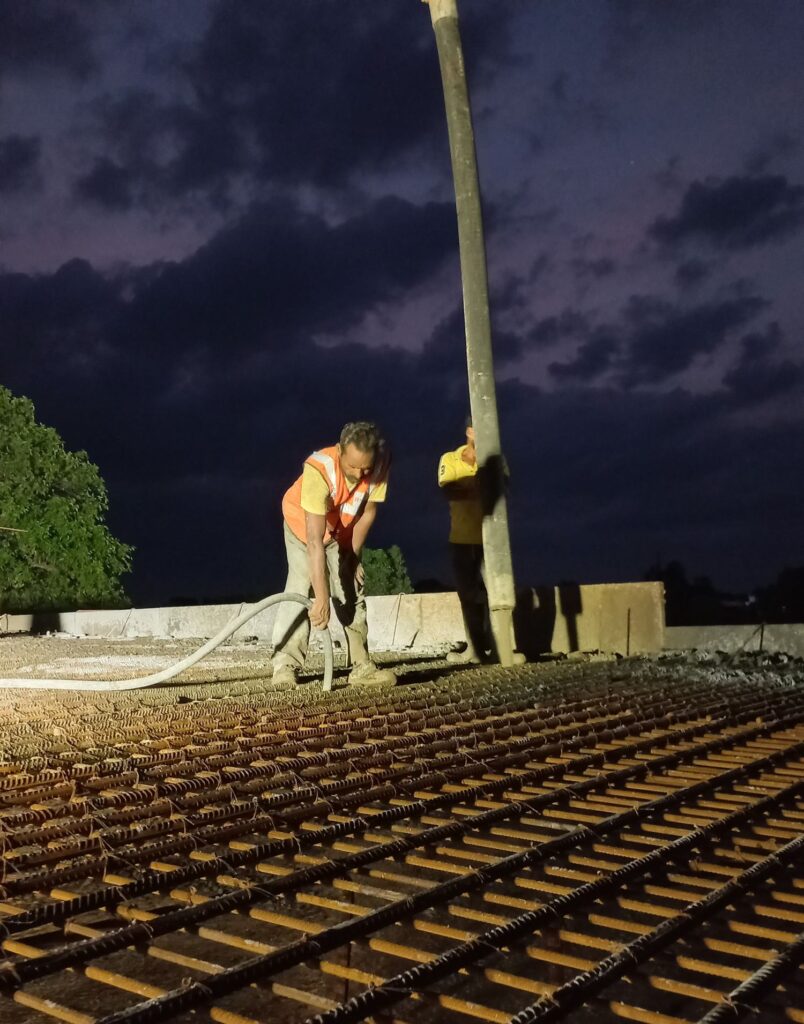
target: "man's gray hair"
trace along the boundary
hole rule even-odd
[[[384,442],[379,430],[374,423],[364,421],[348,422],[343,428],[340,435],[340,446],[345,449],[350,443],[361,451],[366,453],[375,454],[383,448]]]

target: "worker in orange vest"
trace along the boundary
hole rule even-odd
[[[344,425],[338,444],[313,452],[305,461],[301,475],[284,495],[282,504],[288,568],[286,591],[314,596],[309,614],[286,602],[279,606],[273,633],[273,679],[279,686],[296,683],[308,649],[310,626],[325,629],[330,619],[330,598],[346,635],[348,660],[352,667],[348,680],[351,685],[393,685],[397,679],[392,671],[380,668],[370,659],[367,647],[367,619],[361,554],[380,503],[386,500],[390,453],[375,424],[355,421]]]

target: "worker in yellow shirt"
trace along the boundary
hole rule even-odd
[[[449,543],[455,581],[463,616],[467,642],[466,651],[449,653],[446,660],[456,663],[477,663],[490,660],[493,647],[486,590],[483,578],[484,569],[482,539],[483,514],[477,478],[477,465],[474,430],[470,422],[466,428],[466,444],[441,456],[438,472],[438,482],[449,502],[450,518]]]
[[[447,662],[462,664],[476,664],[498,660],[490,624],[488,600],[484,579],[484,560],[482,540],[483,511],[479,486],[474,430],[470,421],[466,423],[466,443],[442,456],[439,463],[438,483],[449,502],[450,518],[449,544],[455,581],[463,616],[467,645],[465,651],[448,653]],[[521,664],[526,660],[520,652],[514,652],[514,664]]]
[[[374,423],[355,422],[344,425],[338,444],[315,451],[305,461],[302,473],[283,497],[284,534],[288,565],[286,591],[314,596],[309,614],[288,603],[280,604],[273,631],[273,679],[279,686],[296,683],[306,655],[311,627],[325,629],[330,619],[330,597],[346,635],[351,685],[393,685],[397,679],[392,671],[380,668],[370,659],[367,647],[367,622],[361,554],[379,504],[385,501],[390,458],[388,450]]]

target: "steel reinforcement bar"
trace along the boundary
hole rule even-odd
[[[297,886],[319,882],[386,857],[394,857],[526,813],[536,811],[557,802],[682,763],[762,735],[781,724],[775,721],[732,733],[642,764],[598,775],[587,780],[560,787],[530,799],[515,802],[395,840],[264,883],[237,890],[195,906],[164,914],[152,922],[137,922],[103,938],[73,945],[22,965],[16,970],[0,968],[0,990],[157,936],[196,924],[218,914],[246,907],[267,898],[291,891]],[[287,840],[275,840],[248,850],[167,872],[149,872],[148,877],[107,892],[88,893],[73,899],[43,906],[0,920],[0,934],[8,935],[102,906],[113,905],[157,888],[153,883],[175,885],[289,852],[294,852],[378,826],[384,826],[455,802],[450,796],[442,795],[311,831]],[[674,742],[684,742],[713,729],[713,722],[645,740],[610,751],[574,759],[566,765],[546,767],[472,788],[465,796],[486,796],[599,765]],[[790,716],[788,722],[796,721],[799,716]]]
[[[479,890],[494,881],[512,876],[515,871],[541,863],[545,859],[654,815],[802,754],[804,741],[601,820],[592,828],[584,825],[418,894],[400,899],[354,920],[345,921],[265,955],[256,956],[207,978],[103,1018],[101,1024],[141,1024],[161,1020],[196,1007],[351,942],[362,939],[380,929],[466,893]],[[460,963],[454,951],[404,975],[425,983],[431,970],[435,979],[440,969],[447,974],[480,957],[489,952],[489,942],[486,937],[482,943],[468,943],[461,947]],[[779,803],[778,793],[729,816],[726,829]],[[380,1008],[380,994],[390,1005],[406,994],[395,979],[379,986],[370,995],[373,1007]],[[523,935],[543,919],[536,910],[503,927],[502,939],[513,939],[521,928]],[[691,755],[687,749],[639,766],[637,775],[670,768]],[[346,866],[329,862],[299,873],[294,885],[311,883],[330,872],[341,873]],[[50,962],[64,968],[84,960],[85,952],[71,960],[68,948]],[[693,758],[724,747],[723,739],[691,748]],[[658,865],[670,847],[653,851],[648,860],[640,858],[646,871]],[[757,729],[772,732],[800,722],[800,715],[791,717]],[[280,878],[264,887],[267,892],[288,891],[287,878]],[[607,783],[633,777],[633,768],[609,774]],[[694,842],[702,842],[715,831],[709,825],[695,832]],[[784,791],[787,799],[801,794],[804,783],[798,782]],[[102,955],[109,948],[99,939],[91,955]],[[561,897],[559,902],[547,904],[549,916],[570,897]],[[594,891],[582,886],[576,899],[587,899]],[[146,928],[137,934],[140,942],[148,939]],[[203,912],[208,902],[189,909]],[[72,951],[87,950],[91,947],[81,944]],[[32,968],[42,960],[36,960],[25,964]],[[152,927],[162,919],[158,918],[147,923]],[[193,924],[189,913],[185,923]]]
[[[689,855],[700,845],[709,843],[716,835],[804,793],[804,781],[797,781],[775,796],[766,798],[696,830],[666,846],[629,862],[611,874],[580,887],[543,905],[452,949],[446,954],[387,980],[327,1013],[310,1018],[305,1024],[353,1024],[388,1008],[433,983],[501,949],[629,881]],[[683,913],[636,940],[586,974],[577,977],[534,1006],[526,1008],[511,1018],[511,1024],[530,1024],[535,1021],[554,1020],[579,1007],[584,1000],[699,923],[707,914],[724,906],[737,894],[748,891],[765,880],[778,869],[801,859],[804,854],[804,835],[793,840],[695,904],[687,906]],[[107,1017],[100,1024],[115,1024],[132,1019],[123,1013]],[[145,1021],[154,1017],[133,1018]]]
[[[463,779],[532,759],[534,752],[548,753],[552,741],[556,750],[564,751],[582,746],[590,740],[620,739],[648,728],[658,728],[667,720],[667,715],[643,723],[622,725],[620,717],[560,728],[551,733],[540,733],[505,744],[496,744],[482,749],[489,761],[459,754],[458,763],[442,756],[431,762],[419,760],[397,777],[373,773],[370,781],[381,783],[367,789],[363,779],[353,780],[338,792],[333,786],[328,790],[320,785],[302,785],[291,791],[252,797],[249,811],[240,822],[222,826],[213,826],[187,834],[186,827],[178,838],[143,844],[118,855],[104,845],[103,867],[129,868],[132,864],[195,850],[202,844],[220,843],[244,833],[291,823],[301,814],[306,818],[319,816],[384,797],[400,797],[412,789],[416,790],[443,780]],[[6,870],[0,890],[7,896],[22,894],[97,874],[99,859],[93,855],[102,845],[99,839],[94,846],[89,841],[75,847],[74,853],[84,854],[84,859],[60,868],[50,868],[37,872],[20,872],[13,864],[3,863]],[[65,853],[56,848],[45,854],[20,858],[18,864],[36,863],[37,856],[47,859],[64,859]],[[747,720],[764,705],[753,701],[735,720]],[[370,756],[370,748],[349,750],[357,767],[362,755]],[[287,809],[289,804],[301,804],[308,798],[315,798],[319,804]],[[255,807],[272,810],[269,814],[255,815]],[[197,778],[198,785],[208,784],[209,780]],[[355,795],[343,795],[343,789],[351,789]],[[700,718],[699,713],[679,717]],[[267,779],[275,778],[272,772],[266,771]]]
[[[771,959],[744,981],[728,993],[723,1000],[698,1020],[697,1024],[731,1024],[749,1014],[757,1015],[758,1000],[774,990],[780,983],[804,962],[804,932],[802,932],[777,955]]]
[[[512,791],[598,766],[673,743],[688,741],[726,725],[733,726],[755,714],[755,708],[729,720],[717,720],[651,737],[611,750],[579,757],[566,764],[545,766],[501,779],[478,784],[459,794],[444,794],[409,802],[314,830],[305,831],[291,838],[273,840],[239,851],[165,871],[150,869],[135,881],[119,885],[110,885],[74,898],[41,905],[19,914],[0,919],[0,936],[49,923],[57,923],[73,915],[105,906],[110,907],[168,885],[173,886],[237,867],[253,865],[262,860],[288,853],[292,853],[349,835],[357,835],[369,829],[474,799],[492,797],[506,790]],[[571,795],[579,795],[601,780],[592,780],[555,790],[551,794],[488,812],[461,823],[464,830],[514,816],[524,808],[532,810]],[[45,881],[50,887],[80,876],[71,867],[29,880],[26,890]],[[765,726],[755,727],[717,739],[715,744],[724,744],[761,734]],[[585,735],[554,748],[565,755],[588,744],[589,736]],[[411,849],[433,841],[426,832],[422,840],[407,839]],[[363,790],[359,798],[364,805],[371,794]],[[654,722],[640,723],[643,730],[653,729]],[[550,754],[551,747],[538,746],[541,754]],[[336,804],[329,809],[345,809],[344,803]],[[251,822],[252,830],[261,825],[258,819]]]
[[[679,916],[666,920],[652,930],[624,946],[620,951],[602,961],[593,969],[577,976],[537,1003],[520,1011],[511,1020],[511,1024],[530,1024],[561,1019],[580,1006],[589,998],[596,995],[605,987],[640,965],[695,928],[717,911],[726,907],[733,899],[750,891],[777,871],[801,860],[804,855],[804,836],[799,836],[748,869],[699,900],[689,904]],[[791,784],[787,792],[797,796],[802,790],[804,782]],[[768,798],[771,804],[778,804],[779,796]],[[698,841],[705,841],[707,837],[701,834]]]
[[[286,824],[294,820],[294,813],[282,807],[309,798],[321,798],[320,807],[305,806],[304,815],[313,817],[340,807],[344,809],[355,802],[366,803],[369,795],[364,791],[357,801],[344,796],[336,797],[313,785],[291,792],[286,799],[276,794],[251,798],[253,808],[255,802],[272,813],[256,818],[253,812],[238,823],[221,826],[210,826],[194,835],[184,835],[175,840],[162,840],[155,844],[146,844],[120,855],[104,846],[102,861],[78,844],[73,852],[85,856],[66,866],[34,872],[9,872],[9,862],[3,861],[4,876],[2,889],[6,895],[19,894],[78,880],[96,874],[99,862],[103,867],[127,867],[132,863],[194,850],[201,841],[208,843],[222,842],[259,827],[274,827],[278,823]],[[442,756],[437,761],[437,775],[461,779],[530,758],[534,750],[547,754],[551,739],[558,742],[561,750],[569,750],[589,733],[598,740],[617,739],[650,728],[665,727],[669,719],[700,718],[700,714],[664,715],[657,719],[608,728],[609,722],[583,723],[579,726],[562,727],[553,733],[541,733],[518,739],[508,744],[493,744],[482,751],[489,755],[499,755],[498,759],[490,763],[473,758],[471,765],[460,764],[453,769]],[[748,720],[753,712],[759,713],[767,709],[763,701],[755,699],[742,704],[738,701],[729,710],[736,722]],[[402,780],[392,787],[392,796],[397,797],[413,788],[421,788],[427,780],[424,771],[408,781]],[[351,750],[355,766],[361,764],[359,757],[372,754],[370,748]],[[56,858],[62,852],[55,848],[42,855],[46,859]],[[192,787],[195,791],[210,780],[196,777],[197,785]],[[373,793],[378,799],[391,793],[380,788]],[[564,728],[576,738],[568,740],[561,738]],[[264,767],[266,776],[274,778],[272,765]],[[510,751],[513,744],[517,752],[505,754],[500,752]],[[388,786],[387,776],[381,780]],[[363,782],[352,787],[359,789]]]

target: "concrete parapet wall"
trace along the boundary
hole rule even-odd
[[[635,583],[528,589],[521,592],[515,616],[519,647],[532,658],[542,653],[599,650],[628,654],[660,651],[664,643],[663,585],[656,583]],[[194,606],[0,616],[0,632],[58,631],[77,636],[112,638],[143,637],[207,638],[216,634],[248,606],[244,605]],[[374,597],[367,599],[370,643],[377,650],[429,650],[463,641],[464,633],[460,605],[455,592]],[[253,637],[270,642],[276,610],[273,606],[259,614],[234,634],[235,641]],[[330,626],[334,642],[343,642],[343,631],[333,615]]]
[[[548,652],[559,653],[598,650],[625,655],[659,652],[664,645],[664,586],[656,581],[617,584],[577,585],[538,588],[520,592],[515,616],[519,646],[529,657]]]
[[[742,625],[722,626],[667,627],[666,632],[665,649],[691,649],[734,653],[740,651],[755,652],[760,650],[771,653],[782,652],[797,657],[804,657],[804,624],[769,624],[762,626]]]

